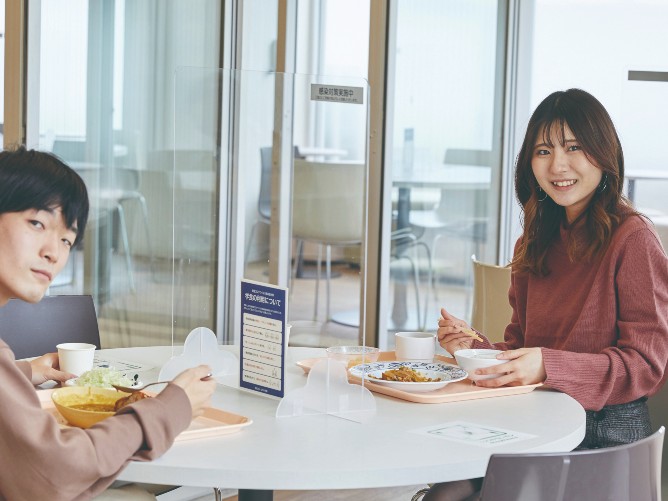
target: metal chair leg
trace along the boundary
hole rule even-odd
[[[327,299],[326,304],[326,320],[328,323],[331,319],[330,308],[331,286],[330,288],[331,280],[331,246],[327,244],[326,249],[326,295]]]
[[[319,304],[319,295],[320,285],[321,269],[322,245],[318,243],[318,251],[316,267],[317,269],[316,274],[315,289],[314,308],[313,321],[317,321]]]

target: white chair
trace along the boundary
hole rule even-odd
[[[488,224],[488,219],[486,215],[486,205],[487,195],[485,190],[452,190],[443,188],[441,192],[441,199],[434,210],[410,211],[409,221],[416,234],[421,237],[431,234],[433,235],[429,244],[432,256],[437,266],[440,247],[451,248],[454,241],[459,241],[471,245],[466,255],[482,255],[483,247],[487,240]],[[465,275],[464,282],[471,283]],[[434,279],[438,278],[434,272]]]
[[[453,238],[471,244],[471,248],[465,255],[474,254],[478,256],[483,256],[483,247],[488,237],[488,214],[487,205],[489,194],[489,189],[481,189],[453,190],[449,188],[443,188],[440,195],[440,199],[434,208],[426,210],[411,210],[409,217],[409,221],[418,236],[433,234],[430,247],[435,269],[433,276],[434,281],[438,278],[437,273],[440,253],[438,249],[441,241],[446,242],[445,246],[451,246]],[[447,149],[445,154],[444,165],[459,165],[476,167],[493,165],[491,151],[477,150]],[[469,277],[465,275],[464,280],[465,284],[469,284]],[[435,297],[438,289],[434,287]],[[449,259],[443,262],[450,264]]]
[[[144,230],[152,273],[154,265],[154,259],[146,199],[139,190],[139,171],[132,166],[115,166],[107,168],[96,162],[88,162],[86,154],[86,143],[82,140],[55,139],[53,143],[53,153],[72,165],[85,181],[88,188],[91,205],[93,209],[92,214],[118,214],[119,234],[124,251],[130,290],[135,291],[135,285],[125,206],[127,202],[134,201],[139,205],[144,226]]]
[[[572,500],[603,501],[659,501],[661,497],[661,461],[665,430],[663,426],[651,436],[633,443],[607,448],[560,453],[494,454],[490,457],[481,492],[481,501],[568,501]]]
[[[113,183],[111,187],[102,187],[90,190],[90,197],[92,202],[97,208],[116,212],[118,216],[120,235],[122,240],[129,280],[130,290],[135,290],[135,286],[131,251],[129,241],[125,206],[126,202],[134,201],[139,205],[144,226],[144,230],[149,256],[150,267],[153,272],[154,260],[148,215],[148,209],[145,197],[138,191],[139,179],[139,171],[129,168],[116,168],[112,170]]]
[[[271,190],[272,168],[272,147],[260,147],[261,170],[260,181],[260,189],[258,197],[257,212],[257,219],[251,229],[245,251],[245,262],[248,263],[248,260],[257,229],[257,226],[263,224],[267,226],[271,224]],[[304,158],[297,146],[293,146],[293,158]]]
[[[511,271],[510,266],[500,266],[483,263],[477,260],[475,255],[470,257],[473,265],[473,302],[471,320],[471,326],[483,333],[492,342],[503,342],[503,335],[506,327],[511,320],[512,309],[509,303],[508,292],[510,287]]]
[[[363,238],[365,210],[365,165],[358,163],[334,163],[316,162],[295,158],[294,166],[293,205],[292,228],[294,238],[300,242],[309,241],[325,246],[326,286],[326,320],[330,321],[331,246],[360,246]],[[419,284],[419,272],[416,261],[408,255],[407,250],[412,249],[416,252],[419,247],[415,245],[415,236],[405,229],[393,235],[395,258],[405,259],[410,263],[415,287],[418,316],[418,323],[423,326],[426,313],[422,317]],[[320,270],[320,256],[318,256],[314,313],[314,320],[317,319],[318,297]],[[424,246],[427,257],[430,264],[428,249]],[[296,271],[296,266],[293,270],[293,277]]]
[[[272,160],[272,147],[262,147],[260,150],[261,165],[260,186],[260,190],[258,198],[257,211],[257,219],[251,229],[245,252],[245,261],[247,264],[256,231],[258,225],[263,224],[268,226],[271,222],[271,182]]]

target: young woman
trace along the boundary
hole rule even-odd
[[[463,348],[497,348],[505,351],[497,357],[510,362],[476,372],[480,374],[502,374],[497,378],[477,382],[481,386],[540,383],[573,396],[586,410],[586,434],[580,448],[600,448],[629,443],[652,434],[646,399],[658,391],[665,380],[668,357],[668,259],[651,222],[637,212],[623,195],[624,165],[622,148],[610,116],[598,100],[583,90],[572,89],[549,95],[533,112],[516,164],[515,191],[524,213],[523,233],[515,245],[509,299],[514,312],[501,344],[477,341],[460,331],[467,324],[442,308],[438,331],[439,343],[450,353]],[[438,484],[424,499],[445,499],[446,484]]]
[[[0,458],[0,499],[25,499],[80,500],[89,499],[106,489],[130,460],[150,460],[164,453],[171,445],[175,437],[188,426],[192,418],[201,414],[208,404],[216,383],[212,380],[202,381],[210,369],[205,365],[185,371],[174,379],[156,398],[142,400],[125,408],[116,415],[87,430],[73,428],[61,429],[53,417],[41,409],[34,386],[48,380],[65,381],[73,376],[58,370],[57,354],[48,354],[30,362],[16,361],[10,348],[1,339],[3,330],[0,325]],[[53,279],[66,263],[72,246],[83,238],[88,211],[88,199],[85,185],[77,174],[53,155],[19,148],[15,151],[0,152],[0,308],[12,297],[35,303],[41,299]]]

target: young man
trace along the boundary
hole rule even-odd
[[[2,340],[2,328],[0,324],[0,421],[0,499],[26,499],[79,500],[90,499],[105,490],[130,460],[150,460],[165,452],[179,433],[208,405],[216,384],[214,380],[202,381],[211,369],[202,366],[185,371],[174,379],[157,397],[140,401],[127,407],[114,416],[87,430],[73,428],[61,429],[52,416],[42,410],[33,385],[49,380],[63,381],[73,376],[58,370],[57,354],[47,354],[30,362],[16,361],[11,349]],[[0,308],[12,297],[35,303],[42,298],[53,279],[66,263],[72,247],[83,238],[89,206],[86,188],[80,177],[55,156],[21,147],[17,150],[0,152]]]

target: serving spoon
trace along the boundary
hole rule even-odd
[[[155,382],[149,383],[142,386],[137,386],[131,387],[113,384],[111,386],[117,390],[128,393],[132,393],[143,390],[148,387],[153,385],[164,384],[171,382],[172,381],[159,381]],[[212,377],[212,373],[208,373],[206,376],[200,379],[202,381],[206,381]]]

